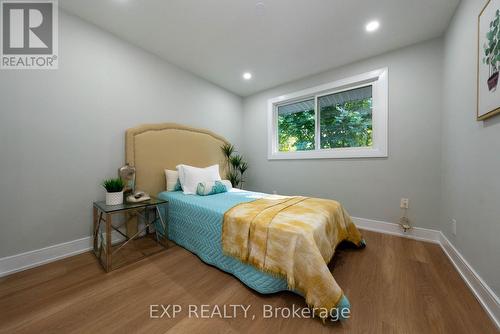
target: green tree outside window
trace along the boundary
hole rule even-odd
[[[372,98],[366,98],[360,100],[352,101],[321,108],[320,113],[320,140],[322,149],[329,149],[351,147],[371,147],[373,143],[372,138]]]
[[[369,147],[373,146],[372,112],[372,96],[359,99],[343,101],[335,104],[323,103],[317,103],[322,106],[319,111],[320,133],[320,149],[330,149],[352,147]],[[309,151],[315,149],[315,131],[316,125],[314,109],[302,110],[298,108],[294,112],[282,113],[278,110],[278,143],[280,152]],[[303,103],[298,101],[297,105]],[[323,98],[319,96],[319,101]]]

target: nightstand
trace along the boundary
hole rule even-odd
[[[109,206],[103,201],[93,203],[93,247],[94,253],[99,260],[106,272],[116,269],[126,264],[132,263],[159,252],[167,248],[168,234],[167,218],[168,214],[168,202],[157,198],[152,197],[150,200],[139,203],[124,203],[120,205]],[[126,223],[133,217],[137,217],[138,230],[133,236],[127,236],[125,229]]]

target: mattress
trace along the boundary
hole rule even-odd
[[[229,192],[207,196],[185,195],[181,191],[160,193],[158,197],[169,202],[167,211],[168,219],[168,238],[198,256],[203,261],[235,276],[247,286],[260,293],[266,294],[289,290],[285,279],[272,276],[259,270],[252,266],[245,264],[234,258],[223,254],[221,238],[224,212],[238,204],[253,201],[264,196],[264,194],[233,189]]]

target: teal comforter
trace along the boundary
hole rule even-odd
[[[208,196],[185,195],[180,191],[175,192],[161,192],[158,197],[168,201],[168,235],[169,239],[195,254],[206,263],[216,266],[222,270],[232,274],[249,287],[261,293],[266,294],[289,290],[285,279],[274,277],[259,270],[236,259],[223,254],[221,241],[223,218],[225,211],[238,204],[255,200],[264,196],[264,194],[244,191],[234,191]]]

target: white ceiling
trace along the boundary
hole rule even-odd
[[[397,48],[442,35],[446,28],[460,0],[228,0],[58,0],[62,8],[99,26],[130,42],[154,53],[168,61],[239,95],[246,96],[277,85],[385,52]],[[375,18],[382,24],[377,32],[369,34],[364,31],[365,24]],[[248,70],[254,75],[250,81],[244,81],[241,74]]]

